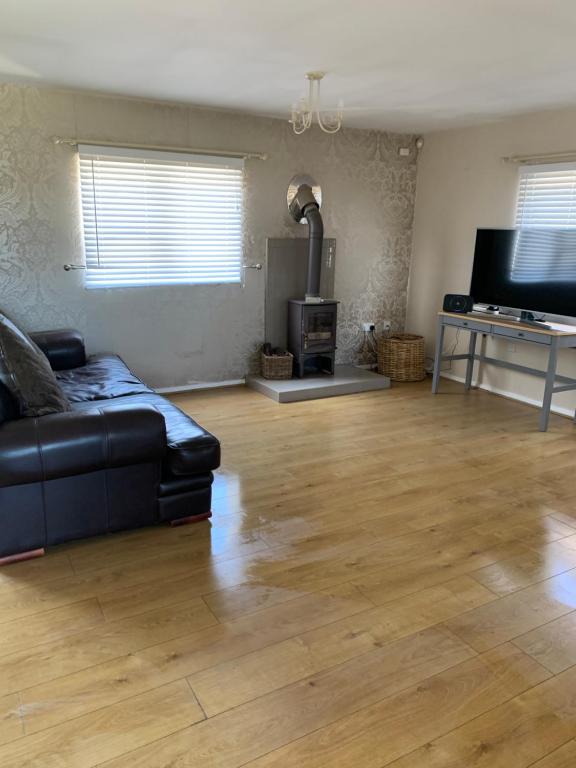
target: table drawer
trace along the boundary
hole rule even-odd
[[[551,341],[551,337],[549,335],[537,333],[522,329],[512,327],[494,326],[493,331],[494,335],[522,341],[526,341],[546,345],[550,345]]]
[[[453,317],[445,317],[443,321],[445,325],[449,325],[457,327],[462,327],[469,330],[487,333],[491,333],[491,325],[469,319],[464,315],[461,319]]]

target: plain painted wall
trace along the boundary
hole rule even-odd
[[[427,135],[418,163],[412,263],[409,283],[407,330],[425,335],[429,356],[434,350],[436,316],[445,293],[469,293],[476,229],[482,227],[506,228],[514,225],[518,185],[518,166],[501,159],[508,156],[576,150],[576,109],[521,116],[474,128],[443,131]],[[481,385],[531,401],[541,401],[543,383],[538,378],[486,366],[482,374]],[[537,368],[546,368],[547,354],[533,345],[517,343],[513,348],[507,342],[488,340],[488,354]],[[560,357],[559,372],[576,377],[576,350],[563,350]],[[554,395],[553,404],[561,409],[576,409],[576,392]],[[468,334],[463,331],[457,352],[466,352]],[[455,363],[452,373],[463,376],[463,363]],[[445,349],[452,347],[453,336],[447,334]]]

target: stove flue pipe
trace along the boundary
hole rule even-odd
[[[318,204],[309,185],[302,183],[290,204],[289,209],[293,218],[298,222],[305,217],[309,228],[309,249],[307,273],[307,283],[305,299],[312,302],[320,300],[320,285],[322,258],[323,232],[323,223]]]

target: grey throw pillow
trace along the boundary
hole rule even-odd
[[[9,390],[16,399],[22,416],[40,416],[72,410],[69,403],[61,389],[46,357],[37,345],[7,317],[0,313],[0,380]]]

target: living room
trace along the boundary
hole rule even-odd
[[[572,43],[576,11],[568,2],[399,3],[231,4],[104,2],[95,7],[27,0],[5,4],[0,32],[0,745],[0,766],[145,768],[383,766],[558,768],[576,765],[576,484],[572,477],[576,399],[576,207],[576,59]]]

